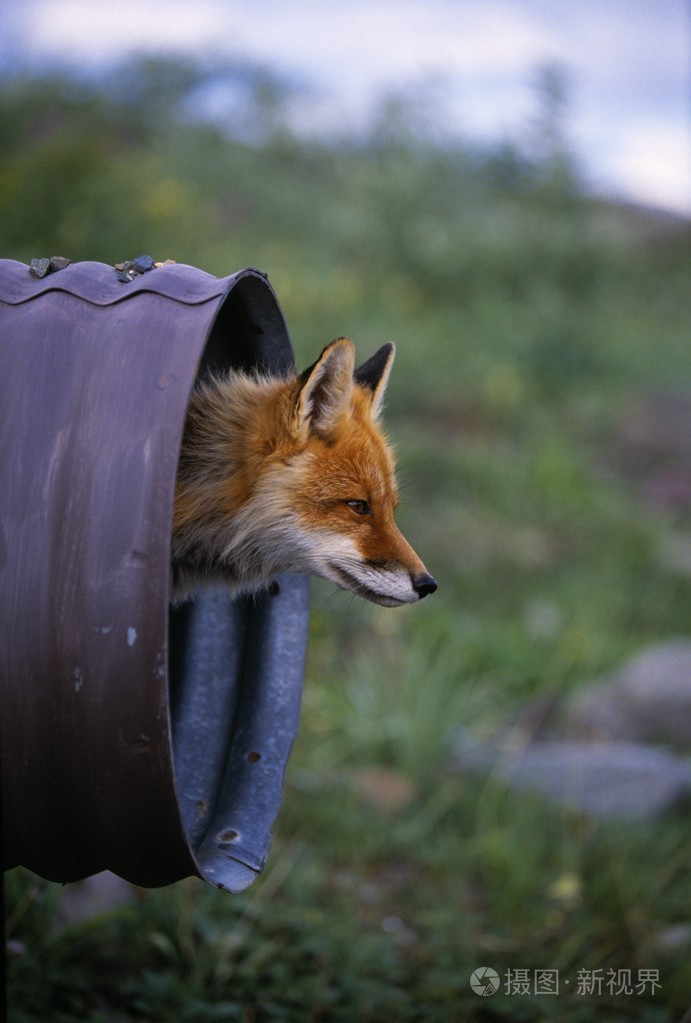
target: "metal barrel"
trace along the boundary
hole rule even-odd
[[[21,864],[50,880],[68,882],[108,869],[137,885],[155,888],[195,874],[226,890],[241,891],[259,874],[269,849],[270,831],[282,797],[284,772],[297,727],[307,637],[308,579],[284,576],[273,594],[239,601],[211,589],[173,612],[169,608],[171,523],[176,472],[187,405],[197,376],[213,369],[258,367],[279,372],[292,367],[293,356],[283,316],[267,277],[252,268],[220,279],[187,265],[165,265],[122,284],[111,267],[93,262],[73,264],[38,281],[23,263],[0,260],[0,762],[3,868]]]

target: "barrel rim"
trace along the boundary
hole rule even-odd
[[[186,305],[198,305],[223,296],[230,287],[242,277],[255,276],[268,283],[268,275],[252,266],[229,276],[220,278],[196,267],[183,263],[164,264],[125,283],[119,282],[115,268],[95,260],[73,263],[40,279],[35,277],[27,264],[11,259],[0,259],[0,303],[15,306],[30,302],[49,292],[64,292],[92,305],[105,307],[117,304],[143,292],[154,293]]]

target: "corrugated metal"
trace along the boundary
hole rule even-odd
[[[293,360],[282,312],[264,275],[250,269],[220,280],[188,265],[163,266],[125,285],[103,264],[81,262],[36,281],[24,264],[0,260],[0,725],[4,867],[22,863],[48,879],[68,882],[107,868],[138,885],[161,886],[193,873],[230,890],[240,890],[254,878],[264,862],[298,716],[308,617],[308,580],[292,576],[281,581],[278,595],[244,603],[211,592],[169,615],[169,549],[175,475],[187,403],[198,372],[230,366],[287,369]]]

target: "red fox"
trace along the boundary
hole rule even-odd
[[[349,338],[339,338],[326,347],[317,361],[302,373],[286,378],[254,376],[236,370],[201,383],[193,393],[186,422],[178,470],[173,521],[172,557],[174,601],[183,599],[205,582],[223,582],[234,593],[256,592],[268,586],[277,573],[290,572],[319,575],[379,605],[392,607],[415,602],[437,590],[437,583],[393,522],[397,499],[392,453],[378,425],[383,396],[396,349],[388,343],[356,370],[355,349]]]

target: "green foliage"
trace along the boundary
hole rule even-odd
[[[688,922],[688,834],[684,820],[664,819],[653,829],[595,824],[506,790],[496,779],[460,776],[449,764],[459,727],[480,736],[508,727],[532,701],[558,698],[650,642],[689,631],[690,572],[663,552],[688,543],[689,505],[654,507],[643,499],[648,466],[620,453],[617,424],[636,394],[679,389],[689,376],[687,226],[585,197],[564,126],[568,95],[558,69],[542,69],[537,80],[537,111],[521,142],[482,149],[445,136],[414,94],[390,98],[367,136],[313,143],[294,136],[284,115],[287,90],[260,68],[145,61],[95,81],[69,72],[5,79],[0,90],[0,251],[17,260],[52,254],[114,262],[146,252],[224,274],[251,264],[270,272],[303,365],[333,336],[351,334],[364,357],[385,339],[399,344],[386,421],[399,450],[402,499],[399,521],[441,584],[437,594],[418,608],[382,611],[317,584],[302,723],[269,867],[247,895],[231,898],[188,881],[76,926],[55,925],[61,890],[15,870],[7,883],[11,1023],[144,1020],[183,1023],[291,1021],[445,1023],[451,1020],[636,1020],[663,1023],[681,1015],[690,986],[688,943],[668,937]],[[468,988],[471,971],[488,963],[498,970],[557,968],[573,985],[557,999],[500,995],[481,1000]],[[578,969],[660,968],[661,993],[633,997],[579,997],[573,992]]]

